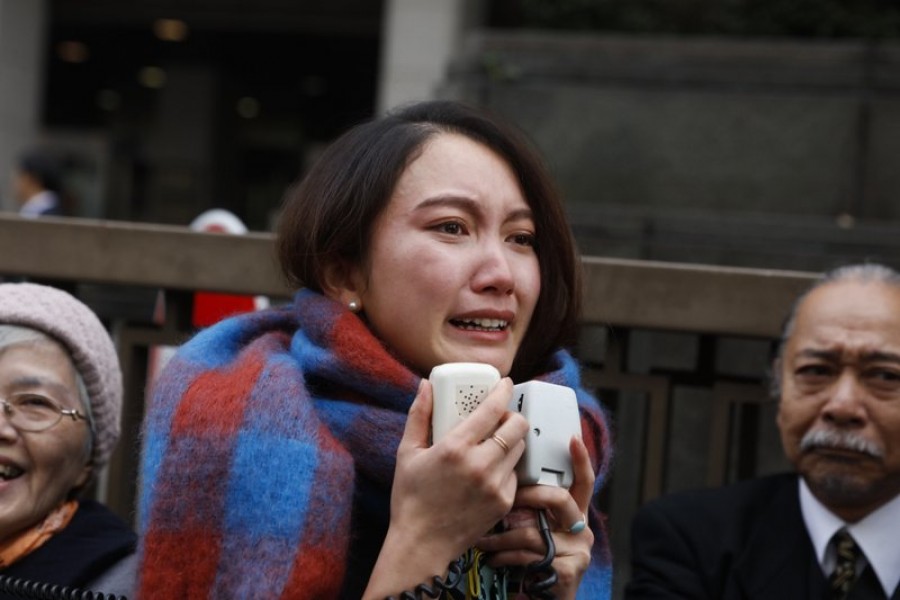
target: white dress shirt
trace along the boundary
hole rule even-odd
[[[868,563],[871,564],[887,597],[890,598],[900,582],[900,495],[896,496],[890,501],[856,523],[846,523],[826,508],[810,491],[804,480],[800,478],[800,501],[803,518],[813,544],[817,558],[827,578],[836,565],[836,551],[829,543],[833,535],[841,528],[846,528],[862,550]],[[857,574],[865,567],[864,563],[857,566]]]
[[[59,199],[56,193],[49,191],[42,191],[29,198],[21,207],[19,211],[19,215],[32,218],[39,217],[48,210],[58,207],[59,203]]]

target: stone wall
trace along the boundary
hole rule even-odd
[[[900,263],[900,248],[895,241],[900,213],[900,46],[853,41],[821,42],[703,38],[629,37],[522,32],[474,31],[447,76],[442,95],[478,102],[521,124],[545,154],[562,187],[581,238],[590,253],[655,259],[818,270],[840,260],[875,257]]]

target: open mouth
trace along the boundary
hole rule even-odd
[[[0,480],[5,481],[11,480],[21,476],[24,472],[23,470],[17,467],[10,465],[0,465]]]
[[[493,332],[505,331],[509,326],[509,322],[501,319],[489,319],[451,319],[450,323],[454,326],[465,330]]]

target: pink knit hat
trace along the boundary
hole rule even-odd
[[[88,307],[68,293],[52,287],[28,283],[0,283],[0,324],[17,325],[40,331],[60,341],[69,352],[75,366],[82,378],[90,400],[93,425],[93,439],[92,462],[98,470],[107,462],[120,434],[120,423],[123,389],[121,372],[115,348],[107,331],[98,318]]]

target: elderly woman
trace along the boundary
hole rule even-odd
[[[107,461],[118,439],[122,397],[121,374],[115,349],[104,327],[91,310],[66,292],[50,287],[27,283],[0,284],[0,510],[0,576],[125,595],[132,593],[136,536],[129,526],[101,504],[80,496]]]

